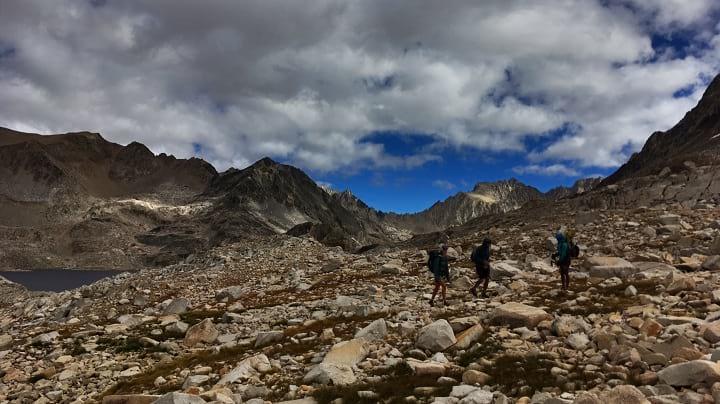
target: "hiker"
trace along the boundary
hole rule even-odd
[[[471,256],[471,260],[475,265],[476,272],[478,276],[478,279],[474,286],[469,290],[472,295],[477,298],[477,289],[480,284],[484,282],[482,294],[482,297],[487,297],[487,290],[490,278],[490,263],[491,239],[485,238],[480,246],[475,248]]]
[[[569,276],[569,271],[572,259],[571,254],[571,243],[562,231],[557,231],[556,238],[558,243],[557,248],[557,252],[553,255],[553,259],[556,263],[558,265],[562,284],[562,291],[568,291],[570,281]]]
[[[446,293],[447,286],[443,279],[444,277],[449,283],[449,271],[447,251],[448,251],[448,245],[442,244],[439,251],[431,251],[429,255],[428,264],[429,270],[433,273],[435,286],[430,301],[430,306],[434,306],[434,300],[439,290],[441,289],[443,304],[447,306]]]

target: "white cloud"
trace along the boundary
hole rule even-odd
[[[707,75],[714,75],[720,64],[720,37],[707,17],[718,3],[712,0],[680,1],[521,0],[459,1],[450,6],[435,1],[321,0],[311,2],[248,0],[243,2],[174,0],[107,2],[101,7],[77,1],[6,0],[0,13],[0,49],[15,49],[7,56],[0,56],[0,125],[44,133],[83,130],[97,131],[115,142],[144,141],[152,150],[186,157],[194,154],[194,143],[203,144],[202,156],[222,168],[246,165],[267,154],[319,171],[353,170],[368,167],[411,169],[441,158],[440,154],[418,151],[413,155],[394,155],[367,136],[378,130],[432,135],[437,145],[498,151],[526,151],[528,140],[550,137],[553,130],[569,124],[578,130],[528,154],[536,167],[617,166],[654,131],[670,128],[698,99]],[[669,35],[684,27],[701,27],[711,47],[692,56],[657,55],[652,48],[651,34]],[[674,92],[694,85],[696,92],[674,99]]]
[[[525,174],[529,174],[549,176],[562,176],[575,177],[580,175],[579,171],[561,164],[554,164],[545,166],[533,164],[531,165],[512,168],[515,173],[520,175]]]
[[[445,190],[452,190],[456,188],[455,184],[451,182],[446,180],[442,180],[438,179],[433,181],[432,184],[434,187],[439,188]]]

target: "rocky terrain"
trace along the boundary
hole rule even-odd
[[[592,178],[588,178],[577,180],[572,186],[568,187],[561,186],[552,189],[545,193],[545,197],[552,200],[571,197],[589,192],[598,187],[602,181],[602,177],[594,177]]]
[[[55,294],[29,293],[13,285],[4,285],[0,324],[0,397],[9,402],[201,403],[276,402],[296,400],[300,402],[573,403],[702,403],[720,399],[720,349],[720,256],[720,216],[714,204],[706,203],[690,209],[677,205],[629,210],[600,210],[558,217],[549,212],[451,239],[453,266],[448,305],[432,308],[428,304],[432,278],[425,268],[425,251],[416,247],[399,247],[358,255],[325,246],[312,239],[277,234],[217,248],[165,268],[122,274],[76,290]],[[548,261],[552,231],[559,225],[574,227],[584,255],[573,266],[571,292],[561,293],[556,269]],[[492,289],[488,299],[473,299],[467,291],[475,277],[468,257],[471,247],[488,234],[495,240]]]

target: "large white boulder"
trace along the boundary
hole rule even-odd
[[[434,322],[422,328],[419,332],[416,344],[417,348],[426,349],[435,352],[443,351],[453,345],[457,342],[452,328],[445,318]]]
[[[384,319],[379,319],[374,321],[367,326],[356,333],[355,338],[361,338],[365,339],[369,341],[379,340],[383,340],[387,334],[387,325]]]
[[[672,365],[658,372],[659,380],[663,383],[673,386],[690,386],[699,383],[704,383],[710,385],[720,381],[720,364],[711,361],[703,360],[695,360],[687,362]]]
[[[622,278],[627,278],[638,272],[638,269],[631,263],[619,257],[595,256],[595,257],[586,257],[586,265],[589,271],[590,277],[607,279],[615,277]]]
[[[491,323],[498,325],[505,325],[514,328],[526,327],[531,328],[535,328],[539,322],[546,320],[551,320],[552,316],[543,310],[535,307],[515,302],[509,302],[498,307],[494,310],[491,316]]]

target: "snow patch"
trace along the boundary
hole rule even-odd
[[[494,196],[486,194],[474,193],[467,193],[467,195],[476,200],[481,201],[485,203],[492,204],[494,204],[498,202],[496,198]]]

